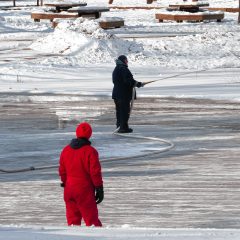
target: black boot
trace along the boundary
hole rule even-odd
[[[133,131],[133,129],[129,128],[125,128],[127,129],[120,129],[119,128],[118,133],[132,133]]]

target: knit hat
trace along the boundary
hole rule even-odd
[[[127,61],[127,57],[124,55],[120,55],[118,58],[118,60],[121,60],[124,64],[126,59]]]
[[[80,123],[77,127],[76,130],[76,134],[77,138],[83,138],[88,139],[90,138],[92,134],[92,130],[91,125],[86,122],[82,122],[84,123]]]

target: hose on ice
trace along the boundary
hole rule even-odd
[[[120,157],[101,159],[101,163],[105,163],[117,161],[130,159],[140,157],[145,157],[165,152],[171,150],[174,146],[174,144],[170,141],[163,139],[155,137],[148,137],[139,135],[131,134],[125,134],[117,133],[118,129],[117,129],[112,133],[114,134],[122,137],[129,138],[142,139],[160,142],[166,144],[164,145],[168,145],[165,147],[161,147],[158,149],[154,151],[136,155],[132,156]],[[5,173],[17,173],[31,171],[41,170],[50,169],[54,169],[58,168],[58,165],[45,165],[47,166],[42,166],[36,167],[32,166],[27,168],[17,169],[12,169],[8,170],[4,169],[0,169],[0,172]],[[135,88],[133,88],[133,97],[131,101],[130,110],[130,115],[131,113],[133,108],[135,92]]]

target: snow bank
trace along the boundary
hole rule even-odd
[[[98,22],[94,20],[81,18],[74,20],[61,20],[54,32],[45,37],[39,39],[30,46],[33,49],[42,51],[46,53],[59,55],[59,58],[39,60],[41,64],[51,65],[52,64],[82,65],[96,63],[112,63],[117,56],[123,54],[127,55],[131,62],[137,65],[148,65],[163,66],[172,68],[195,69],[199,69],[235,67],[240,67],[239,56],[232,52],[239,53],[238,44],[240,37],[240,33],[236,31],[236,26],[231,23],[217,24],[216,22],[204,24],[205,23],[185,23],[181,26],[176,27],[176,23],[166,23],[168,24],[163,31],[169,31],[174,28],[180,33],[188,28],[192,30],[194,29],[196,33],[189,33],[185,36],[180,36],[165,38],[145,38],[134,40],[127,40],[121,39],[107,31],[100,28]]]
[[[40,39],[33,43],[30,47],[33,49],[38,50],[49,53],[68,55],[70,57],[75,57],[75,63],[81,64],[92,63],[97,63],[112,62],[118,55],[123,54],[129,55],[133,54],[138,56],[143,50],[142,44],[137,43],[133,41],[129,41],[120,39],[113,35],[106,32],[100,28],[98,22],[82,18],[79,18],[74,21],[70,20],[66,20],[59,23],[54,32],[50,34],[46,37]]]
[[[199,24],[197,23],[184,23],[184,25],[182,26],[195,25],[196,34],[186,34],[186,36],[179,36],[168,38],[160,38],[156,40],[151,40],[145,41],[144,49],[151,57],[145,60],[146,65],[150,63],[157,65],[178,69],[209,69],[233,67],[240,67],[240,53],[238,47],[240,37],[240,33],[233,30],[232,26],[227,24],[225,25],[216,25],[216,23]],[[177,24],[172,23],[174,28]]]

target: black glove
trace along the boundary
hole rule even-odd
[[[144,86],[145,85],[141,82],[137,82],[136,84],[136,88],[137,86],[139,88]]]
[[[96,191],[95,197],[96,201],[96,204],[98,204],[102,202],[104,198],[104,193],[103,186],[99,187],[96,187],[95,191]]]
[[[64,188],[65,186],[66,185],[62,182],[61,181],[60,186]]]

